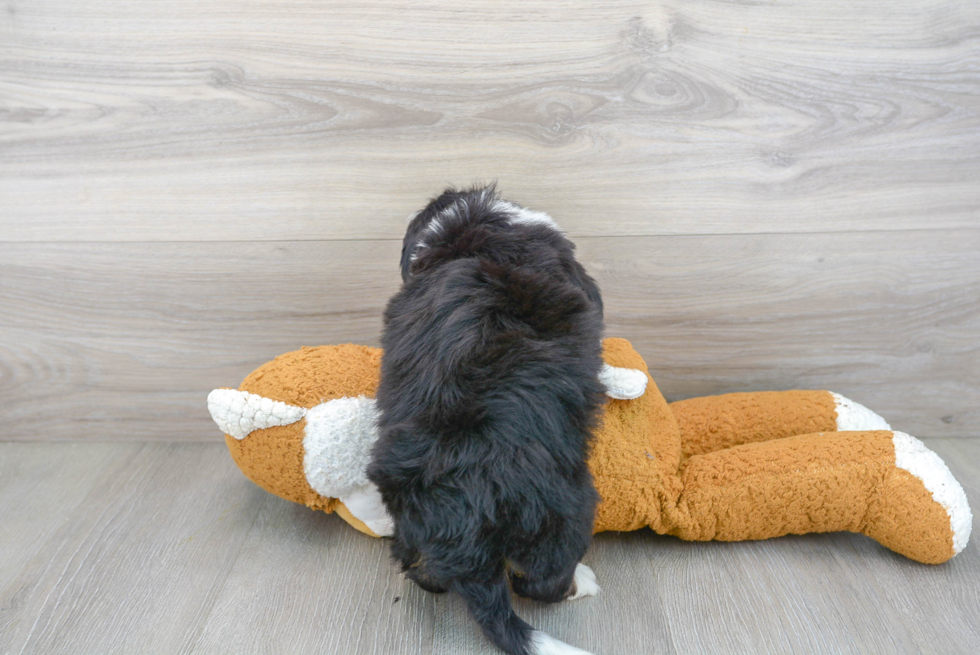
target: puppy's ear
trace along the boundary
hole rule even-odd
[[[404,237],[400,263],[403,282],[406,282],[412,274],[411,268],[415,260],[417,245],[425,226],[426,222],[424,215],[425,211],[418,211],[410,217],[409,224]]]

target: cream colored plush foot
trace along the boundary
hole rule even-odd
[[[844,431],[892,430],[884,418],[866,407],[839,394],[830,392],[835,402],[837,430]]]
[[[967,545],[972,529],[972,514],[964,490],[938,455],[926,447],[922,441],[905,433],[894,431],[893,436],[895,451],[896,466],[907,471],[919,479],[931,494],[934,501],[941,505],[950,516],[950,526],[953,536],[953,555],[959,554]]]

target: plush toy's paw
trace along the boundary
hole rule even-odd
[[[949,517],[949,525],[952,536],[953,556],[965,549],[972,530],[972,514],[964,490],[940,457],[928,448],[918,439],[902,432],[893,432],[893,441],[895,449],[896,466],[907,471],[919,479],[931,495],[932,499],[946,510]]]
[[[934,564],[942,563],[961,552],[968,542],[972,527],[972,514],[964,491],[940,457],[917,439],[901,432],[892,432],[891,437],[894,450],[894,467],[876,487],[876,493],[864,532],[887,547],[920,562]]]
[[[612,398],[626,400],[638,398],[644,394],[648,381],[647,375],[641,370],[617,367],[603,364],[599,374],[599,380],[605,386],[607,395]]]
[[[362,522],[375,534],[382,537],[394,535],[394,522],[383,503],[380,493],[376,486],[369,482],[339,499],[353,516]]]
[[[572,594],[565,600],[574,600],[589,596],[595,596],[600,590],[594,571],[586,565],[578,563],[574,574],[573,583],[573,589]]]

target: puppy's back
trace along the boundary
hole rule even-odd
[[[488,585],[484,601],[498,603],[505,562],[545,540],[556,539],[569,522],[588,535],[596,497],[586,463],[588,440],[603,397],[597,376],[601,363],[601,306],[595,285],[574,258],[572,244],[549,225],[513,222],[507,212],[494,212],[493,206],[464,206],[469,213],[443,219],[436,228],[418,228],[412,245],[406,238],[409,266],[405,284],[386,307],[381,384],[378,393],[380,435],[369,472],[396,523],[393,553],[419,582],[427,581],[435,588],[457,587],[465,595],[474,590],[458,582],[481,580]],[[512,614],[508,599],[496,622],[526,647],[531,629]],[[483,624],[488,636],[508,651],[519,652],[493,635],[494,627]]]

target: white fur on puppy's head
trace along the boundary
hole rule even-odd
[[[500,200],[494,204],[495,209],[509,214],[511,224],[534,224],[545,225],[559,232],[564,232],[551,216],[543,212],[533,210],[519,205],[510,201]]]

